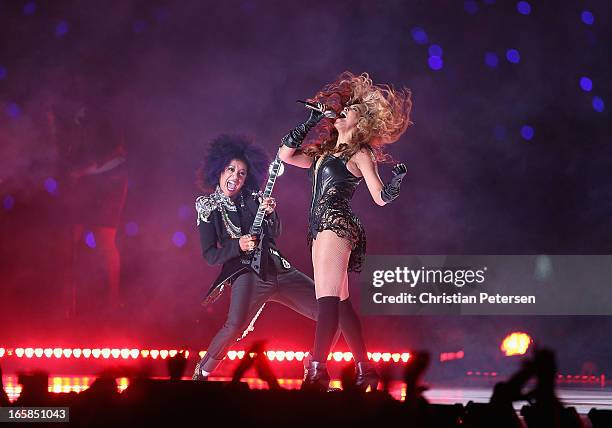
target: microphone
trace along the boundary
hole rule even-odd
[[[301,103],[306,107],[306,108],[314,110],[324,114],[326,116],[325,117],[333,119],[337,117],[336,113],[332,110],[328,109],[326,105],[318,102],[316,103],[300,100],[295,101]]]

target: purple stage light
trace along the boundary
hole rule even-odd
[[[442,57],[443,52],[442,48],[438,45],[431,45],[428,50],[430,56],[435,56]]]
[[[57,37],[61,37],[65,35],[68,31],[68,25],[66,21],[62,21],[58,23],[55,28],[55,34]]]
[[[517,9],[519,13],[525,15],[529,15],[531,12],[531,5],[526,1],[519,1],[517,4]]]
[[[138,20],[133,23],[133,32],[136,33],[140,33],[144,31],[145,27],[146,26],[144,21],[140,20]]]
[[[184,233],[180,231],[178,231],[173,234],[172,240],[174,244],[178,247],[182,247],[185,245],[186,241],[186,237]]]
[[[506,53],[506,57],[508,61],[515,64],[520,62],[520,53],[515,49],[509,49]]]
[[[6,211],[7,211],[11,210],[14,206],[15,200],[11,195],[8,195],[4,197],[3,202],[3,206]]]
[[[594,110],[598,112],[603,112],[605,108],[604,102],[602,98],[598,96],[594,96],[596,97],[593,97],[592,104]]]
[[[57,182],[54,178],[48,177],[44,182],[44,186],[47,192],[51,194],[55,194],[58,190],[58,186]]]
[[[587,10],[584,10],[581,14],[581,18],[583,23],[587,25],[593,25],[594,23],[594,17],[593,13]]]
[[[499,61],[497,54],[492,52],[486,52],[485,55],[485,63],[488,67],[493,68],[497,68]]]
[[[590,92],[592,89],[592,82],[590,78],[586,77],[581,77],[580,82],[580,88],[586,92]]]
[[[467,13],[471,15],[473,15],[477,13],[479,8],[477,2],[474,0],[465,0],[464,3],[464,8]]]
[[[0,80],[6,78],[7,74],[7,69],[4,67],[0,66]]]
[[[428,60],[428,64],[431,69],[436,71],[442,69],[443,67],[443,61],[441,57],[437,56],[430,56]]]
[[[533,139],[535,132],[534,133],[534,128],[528,125],[524,125],[521,129],[521,135],[524,139],[529,141]]]
[[[428,41],[428,37],[424,29],[420,27],[414,27],[411,31],[411,35],[414,41],[418,44],[426,44]]]
[[[128,236],[134,236],[138,234],[139,230],[137,223],[133,222],[127,222],[125,226],[125,231]]]
[[[13,102],[14,103],[9,103],[6,108],[6,112],[10,118],[16,118],[20,115],[21,111],[20,107],[15,103]]]
[[[35,2],[31,1],[25,4],[23,8],[23,14],[25,15],[29,15],[33,14],[36,10],[37,7]]]
[[[91,248],[96,248],[96,242],[94,233],[91,231],[87,231],[84,236],[84,240],[87,246]]]

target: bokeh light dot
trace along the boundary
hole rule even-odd
[[[584,10],[581,14],[581,18],[583,23],[587,25],[593,25],[595,19],[593,13],[587,10]]]
[[[136,33],[140,33],[144,31],[145,27],[146,26],[144,21],[140,20],[138,20],[133,23],[133,32]]]
[[[582,76],[580,80],[580,88],[586,92],[588,92],[592,90],[592,83],[591,79],[585,76]]]
[[[4,209],[8,211],[11,210],[14,206],[15,201],[14,197],[10,195],[6,195],[3,200],[3,205]]]
[[[68,31],[68,25],[66,21],[61,21],[56,25],[55,32],[56,36],[61,37],[65,35]]]
[[[52,194],[56,193],[58,189],[58,185],[56,180],[54,178],[50,177],[44,181],[44,186],[48,193]]]
[[[520,14],[525,15],[529,15],[531,12],[531,5],[526,1],[519,1],[517,4],[517,9]]]
[[[436,71],[442,69],[443,67],[443,61],[441,57],[437,56],[430,56],[428,60],[428,64],[431,69]]]
[[[7,74],[7,69],[4,67],[0,66],[0,80],[6,78]]]
[[[20,107],[15,103],[13,102],[7,105],[6,110],[8,116],[12,118],[16,118],[20,115],[21,111]]]
[[[442,57],[443,52],[442,48],[438,45],[434,45],[431,45],[428,50],[430,56],[435,56]]]
[[[474,0],[465,0],[464,3],[464,8],[467,13],[473,15],[477,13],[479,8],[477,2]]]
[[[418,44],[425,44],[428,42],[428,38],[427,34],[423,28],[419,27],[414,27],[411,31],[411,35],[414,41]]]
[[[534,128],[529,125],[524,125],[521,129],[521,136],[526,140],[532,140],[535,134]]]
[[[509,49],[506,53],[506,57],[508,61],[515,64],[520,62],[520,53],[515,49]]]
[[[180,231],[178,231],[173,234],[172,240],[174,244],[178,247],[182,247],[185,245],[186,241],[186,237],[184,233]]]
[[[36,10],[36,4],[34,1],[30,1],[25,4],[23,8],[23,14],[25,15],[29,15],[33,14]]]
[[[593,97],[592,104],[594,110],[598,112],[603,112],[605,108],[604,102],[602,98],[598,96],[594,96],[596,97]]]
[[[91,231],[87,231],[84,236],[84,240],[87,246],[91,248],[96,248],[96,242],[94,233]]]
[[[134,222],[127,222],[125,226],[125,233],[129,236],[134,236],[138,234],[139,230],[138,224]]]
[[[486,65],[491,68],[497,68],[499,61],[497,54],[496,54],[492,52],[486,52],[485,55],[485,60],[484,60]]]

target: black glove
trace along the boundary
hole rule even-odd
[[[306,122],[299,125],[282,138],[282,144],[290,148],[296,149],[300,147],[303,141],[309,130],[315,126],[325,115],[324,113],[315,110],[311,110],[310,115]]]
[[[399,196],[401,182],[407,171],[405,164],[399,163],[392,169],[393,177],[389,183],[385,184],[381,192],[381,197],[384,202],[388,203],[392,201]]]

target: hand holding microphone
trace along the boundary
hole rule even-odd
[[[322,103],[318,102],[313,103],[311,102],[300,100],[295,101],[304,104],[306,108],[310,109],[317,112],[322,113],[325,117],[333,119],[337,117],[336,113],[332,110],[326,105]]]
[[[302,143],[309,130],[313,128],[323,117],[335,118],[337,114],[332,110],[328,109],[326,105],[321,103],[314,103],[298,100],[297,102],[304,104],[306,108],[311,110],[309,118],[303,123],[299,125],[282,138],[282,144],[293,149],[298,149]]]

